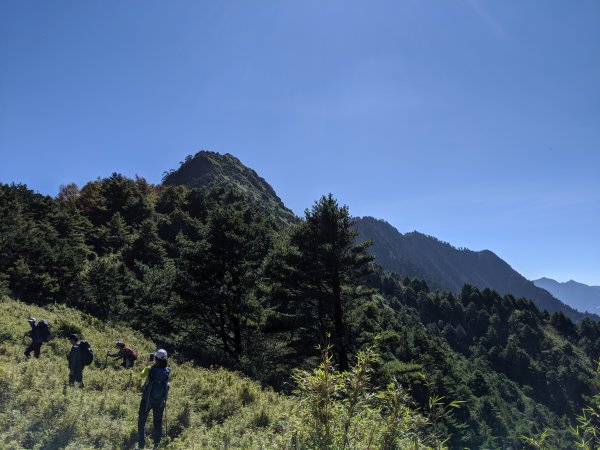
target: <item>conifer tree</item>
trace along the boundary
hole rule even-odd
[[[201,235],[203,239],[193,240],[181,234],[179,238],[181,253],[177,260],[178,272],[176,290],[181,300],[176,306],[177,313],[182,315],[185,323],[183,327],[190,331],[191,345],[203,344],[204,347],[218,347],[237,362],[244,351],[244,335],[247,328],[259,315],[260,305],[255,301],[254,292],[257,283],[258,271],[271,246],[271,228],[258,211],[241,203],[235,203],[210,210],[206,224],[201,224],[201,230],[190,234]]]
[[[355,241],[357,234],[352,227],[355,221],[351,217],[347,206],[340,207],[331,193],[315,203],[310,211],[305,210],[305,220],[293,227],[290,233],[288,247],[281,256],[282,260],[272,270],[272,276],[279,279],[280,287],[276,294],[287,296],[295,303],[297,315],[311,321],[312,328],[317,330],[322,345],[327,339],[326,335],[331,333],[335,358],[341,370],[348,370],[349,334],[347,309],[353,302],[370,295],[371,291],[361,286],[360,280],[370,272],[369,263],[373,259],[367,252],[370,240],[356,246]]]

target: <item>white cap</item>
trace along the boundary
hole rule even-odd
[[[155,358],[163,360],[167,358],[167,351],[163,349],[158,349],[155,354]]]

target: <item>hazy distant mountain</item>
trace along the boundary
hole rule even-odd
[[[209,151],[201,151],[192,156],[188,156],[178,169],[167,172],[163,178],[163,183],[170,185],[183,185],[189,188],[202,187],[220,187],[238,192],[244,195],[256,205],[272,215],[281,225],[286,225],[299,220],[292,211],[286,207],[270,185],[253,170],[242,164],[240,160],[228,153],[223,155]]]
[[[591,286],[571,280],[567,282],[563,283],[544,277],[537,280],[532,280],[535,285],[548,291],[555,297],[575,308],[581,311],[586,311],[598,314],[600,311],[600,286]]]
[[[561,311],[573,320],[580,320],[587,315],[579,312],[554,297],[547,291],[538,287],[510,267],[510,265],[489,250],[473,251],[466,249],[458,249],[433,237],[416,232],[402,234],[387,222],[370,217],[363,217],[357,222],[356,227],[361,241],[371,239],[375,242],[370,250],[376,258],[376,262],[387,269],[400,274],[422,278],[434,289],[442,289],[459,292],[464,284],[470,284],[482,288],[488,287],[502,294],[511,294],[516,297],[524,297],[533,301],[539,308],[554,312]]]

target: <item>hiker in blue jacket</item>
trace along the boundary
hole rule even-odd
[[[138,420],[138,448],[141,449],[145,448],[145,425],[150,409],[153,411],[153,429],[152,433],[153,437],[154,445],[158,446],[162,437],[162,427],[163,415],[165,408],[170,385],[169,380],[170,369],[167,365],[167,352],[163,349],[158,349],[154,355],[154,362],[149,368],[145,369],[147,376],[142,392],[142,396],[140,404]]]

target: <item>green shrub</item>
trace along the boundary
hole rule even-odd
[[[396,381],[392,382],[383,390],[377,390],[370,387],[371,366],[378,356],[370,349],[359,352],[355,366],[345,373],[336,372],[330,346],[322,350],[322,361],[318,368],[311,371],[295,371],[294,376],[297,385],[295,414],[291,445],[295,449],[390,449],[445,449],[446,440],[438,428],[440,418],[449,416],[451,408],[458,407],[460,402],[443,403],[441,397],[431,397],[428,410],[425,414],[417,411],[410,402],[410,397]]]

